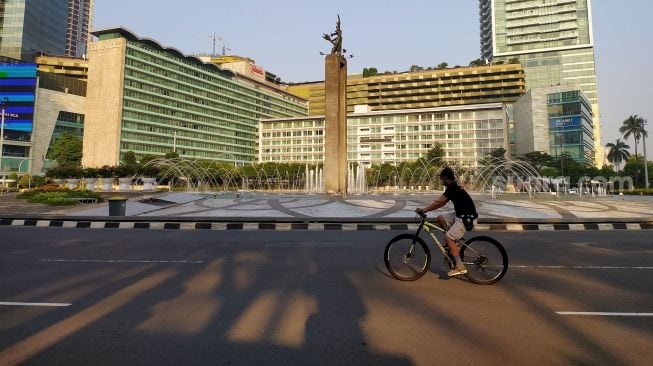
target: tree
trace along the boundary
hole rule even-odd
[[[442,163],[442,159],[445,155],[445,152],[442,144],[438,142],[434,144],[432,148],[428,151],[426,157],[427,163],[428,163],[432,165],[441,165]]]
[[[123,161],[125,163],[123,164],[132,166],[137,164],[137,160],[136,155],[133,151],[128,151],[124,154]]]
[[[439,70],[447,69],[448,68],[448,64],[447,62],[443,62],[439,64],[438,64],[436,68]]]
[[[156,155],[148,154],[141,156],[141,164],[146,164],[151,161],[158,158]]]
[[[363,71],[363,77],[369,77],[374,76],[378,74],[378,70],[374,67],[369,67],[371,68],[364,68]]]
[[[607,143],[605,148],[609,148],[607,159],[614,165],[615,171],[619,171],[621,163],[627,161],[630,156],[630,152],[628,150],[630,146],[626,144],[618,137],[615,143]]]
[[[644,128],[644,119],[636,115],[632,115],[625,120],[619,130],[623,135],[626,140],[632,135],[635,141],[635,162],[639,161],[638,160],[637,147],[639,140],[643,137],[648,137],[646,132]],[[637,168],[635,171],[635,181],[634,183],[637,187],[638,181],[639,171]]]
[[[176,152],[171,151],[165,154],[165,158],[168,159],[178,158],[179,156],[180,155]]]
[[[480,58],[470,61],[469,66],[472,67],[481,66],[485,65],[485,61],[483,59]]]
[[[82,140],[79,136],[71,134],[63,134],[54,141],[47,155],[47,158],[56,160],[60,166],[72,165],[75,166],[80,166],[82,157]]]
[[[541,151],[535,151],[522,155],[519,159],[531,165],[538,173],[542,174],[543,168],[550,165],[553,158],[548,154]]]
[[[479,160],[479,165],[484,166],[491,166],[500,165],[506,162],[507,160],[505,157],[506,150],[500,147],[490,151],[484,157]]]
[[[410,69],[409,67],[409,72],[412,73],[422,71],[424,70],[424,68],[420,66],[416,65],[411,65]]]
[[[516,58],[511,58],[507,60],[507,63],[510,64],[520,64],[520,60],[519,59],[515,57]]]

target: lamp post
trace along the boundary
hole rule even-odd
[[[643,120],[643,124],[642,128],[643,130],[642,139],[643,145],[644,165],[645,186],[646,190],[647,189],[649,188],[648,171],[647,165],[648,166],[646,150],[646,145],[645,141],[646,137],[646,132],[645,127],[648,123],[648,121],[647,120]]]
[[[18,173],[22,172],[21,171],[22,164],[26,161],[32,160],[29,158],[24,158],[20,163],[18,167]],[[27,173],[29,177],[28,185],[28,189],[31,189],[31,175],[28,168],[28,171],[25,173]]]
[[[4,171],[2,166],[3,158],[4,133],[5,108],[8,101],[8,97],[4,97],[2,101],[1,103],[0,101],[1,106],[1,110],[0,131],[0,171],[2,172],[3,178],[3,187],[5,184],[5,176]]]

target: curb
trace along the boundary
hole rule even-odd
[[[366,222],[350,222],[265,222],[265,220],[259,220],[255,222],[225,222],[205,221],[201,222],[189,221],[163,221],[97,220],[31,219],[18,219],[2,218],[0,222],[0,226],[27,227],[81,228],[100,229],[149,229],[172,230],[242,230],[247,231],[256,230],[289,231],[307,230],[312,231],[351,231],[416,230],[419,224]],[[597,230],[653,230],[653,222],[614,222],[610,223],[589,222],[585,223],[556,223],[548,224],[526,223],[479,223],[473,230],[478,231],[507,231],[514,232],[537,231],[574,231]]]

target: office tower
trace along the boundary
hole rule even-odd
[[[33,61],[37,55],[43,53],[63,55],[65,51],[68,7],[68,0],[0,0],[0,32],[2,36],[0,40],[0,55],[18,60]]]
[[[600,119],[597,90],[592,29],[591,0],[480,0],[481,57],[488,60],[503,60],[518,59],[525,68],[527,89],[560,85],[575,85],[579,87],[592,104],[592,115],[595,150],[595,162],[598,166],[603,162],[600,134]],[[549,131],[541,131],[547,135]]]
[[[93,0],[0,0],[0,51],[0,55],[18,60],[33,61],[38,54],[65,55],[79,57],[85,54],[89,35],[93,4]]]
[[[88,41],[90,36],[90,29],[92,18],[94,0],[69,0],[68,9],[68,23],[66,39],[66,49],[65,54],[69,56],[82,57],[86,54]]]

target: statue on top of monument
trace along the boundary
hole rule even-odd
[[[333,33],[329,34],[327,33],[323,34],[323,38],[328,41],[333,45],[331,52],[331,54],[343,54],[342,43],[342,32],[340,26],[341,22],[338,14],[338,19],[336,25],[336,29]]]

